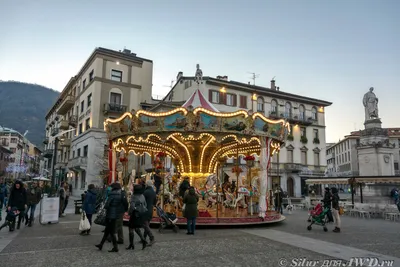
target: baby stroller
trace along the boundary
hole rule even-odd
[[[322,226],[324,231],[327,232],[328,230],[326,226],[329,220],[327,216],[328,211],[331,209],[327,208],[324,209],[321,204],[317,204],[315,208],[314,209],[310,211],[310,216],[308,220],[310,222],[311,222],[309,226],[308,224],[307,230],[311,231],[310,230],[312,229],[312,225],[314,224]]]
[[[4,223],[0,226],[0,230],[8,226],[9,228],[9,232],[14,231],[15,221],[16,223],[16,217],[19,216],[19,212],[20,213],[16,207],[14,207],[9,211],[8,210],[7,215]]]
[[[178,220],[177,216],[176,215],[172,213],[164,212],[164,211],[161,207],[157,206],[156,205],[157,215],[158,215],[160,219],[160,223],[159,232],[161,233],[164,229],[168,228],[172,228],[172,229],[176,234],[179,230],[179,228],[176,224],[176,223]]]

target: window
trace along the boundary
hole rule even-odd
[[[81,111],[80,109],[81,113],[84,112],[84,99],[81,103]]]
[[[247,96],[242,96],[241,94],[240,99],[240,108],[248,109],[247,108]]]
[[[291,118],[292,112],[292,108],[291,103],[287,102],[285,105],[285,115],[284,113],[285,118]]]
[[[349,161],[348,160],[347,157],[347,153],[345,153],[345,162]]]
[[[83,152],[83,157],[87,157],[88,155],[88,145],[86,145],[85,147],[84,145]]]
[[[81,189],[85,189],[86,187],[86,171],[82,171],[81,174]]]
[[[11,143],[17,143],[17,138],[11,138]]]
[[[312,120],[317,120],[317,110],[314,106],[312,109]]]
[[[305,120],[305,107],[302,105],[300,105],[299,108],[299,119],[301,120]]]
[[[185,81],[185,85],[184,83],[185,89],[186,89],[192,86],[192,81]]]
[[[226,94],[226,105],[231,106],[236,106],[236,95],[232,94]]]
[[[122,95],[118,93],[111,92],[110,97],[110,103],[115,104],[121,105],[122,101]]]
[[[307,151],[301,151],[301,164],[303,165],[307,165]]]
[[[77,152],[77,157],[80,157],[81,155],[81,149],[78,149]]]
[[[276,100],[272,100],[271,103],[271,112],[276,115],[278,112],[278,104]]]
[[[399,163],[398,162],[394,162],[394,170],[398,171],[399,169]]]
[[[89,75],[89,81],[92,81],[94,77],[94,70],[92,70]]]
[[[77,133],[82,134],[83,130],[83,126],[81,122],[79,125],[79,132]]]
[[[351,160],[350,157],[350,152],[348,152],[348,160],[350,161]]]
[[[82,89],[85,89],[86,85],[86,79],[84,79],[83,82]]]
[[[210,90],[209,93],[210,91],[209,95],[210,94],[209,100],[213,103],[217,103],[218,105],[220,102],[220,92],[216,91],[214,91]]]
[[[72,158],[75,158],[75,151],[73,151],[72,154]]]
[[[122,82],[122,71],[115,70],[111,70],[111,80],[115,81]]]
[[[313,131],[314,137],[313,135],[314,139],[319,139],[319,134],[318,129],[314,129]]]
[[[320,164],[320,156],[318,152],[314,152],[314,164],[315,166],[319,166]]]
[[[304,127],[302,127],[300,128],[301,132],[301,137],[306,137],[306,128]]]
[[[257,101],[257,111],[263,112],[264,110],[264,100],[262,98],[258,98]]]
[[[87,118],[85,124],[85,130],[87,130],[91,128],[90,125],[90,118]]]
[[[92,94],[90,93],[87,97],[87,107],[89,108],[91,105],[92,98]]]
[[[287,159],[288,163],[293,163],[293,150],[287,150]]]

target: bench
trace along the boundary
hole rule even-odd
[[[82,207],[83,203],[83,201],[81,200],[74,200],[75,210],[75,214],[80,214],[81,212]]]

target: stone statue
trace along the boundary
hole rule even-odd
[[[365,120],[367,121],[373,119],[377,119],[379,118],[378,113],[378,99],[374,93],[373,92],[374,88],[372,87],[371,87],[368,92],[364,95],[363,100],[363,104],[365,108]]]
[[[201,69],[200,68],[199,64],[196,65],[195,81],[198,84],[203,83],[203,74]]]

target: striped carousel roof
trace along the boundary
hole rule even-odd
[[[194,107],[192,108],[194,109],[200,107],[216,112],[219,112],[204,96],[198,88],[191,96],[182,106],[182,107],[187,108],[190,106]]]

